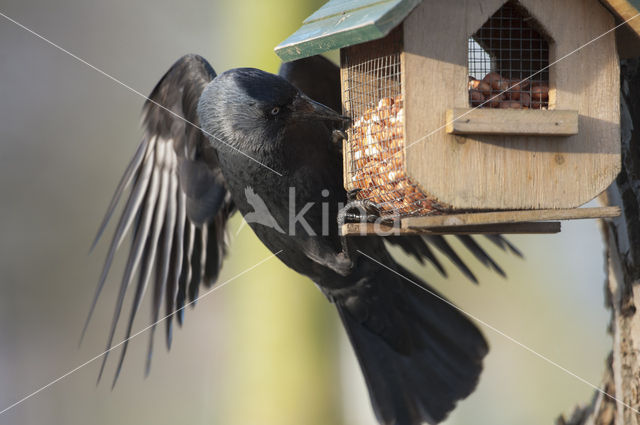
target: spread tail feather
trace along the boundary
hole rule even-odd
[[[457,401],[468,396],[476,387],[482,367],[482,360],[488,350],[485,339],[473,323],[452,306],[388,270],[382,269],[358,282],[346,296],[336,298],[336,305],[363,372],[375,413],[380,423],[387,425],[418,425],[426,422],[432,424],[442,421],[455,406]],[[433,292],[426,284],[396,264],[393,269]]]

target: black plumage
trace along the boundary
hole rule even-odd
[[[329,60],[319,55],[284,63],[282,64],[279,71],[279,75],[288,81],[294,86],[311,98],[316,101],[327,106],[335,111],[340,112],[342,107],[341,103],[340,88],[340,69]]]
[[[174,64],[154,89],[144,109],[145,134],[109,206],[99,237],[126,187],[132,186],[109,250],[96,295],[97,300],[117,248],[127,230],[133,225],[133,242],[125,269],[107,348],[111,347],[123,299],[136,269],[138,275],[133,306],[129,318],[127,336],[148,282],[152,282],[153,323],[158,320],[163,303],[167,316],[167,345],[171,340],[171,316],[178,308],[178,322],[182,324],[184,303],[197,298],[199,285],[212,285],[216,280],[225,252],[224,227],[229,216],[238,210],[246,217],[255,217],[256,199],[263,201],[272,221],[247,220],[256,234],[285,264],[312,279],[338,310],[364,373],[375,412],[381,423],[403,425],[440,422],[461,398],[466,397],[476,386],[488,345],[476,327],[454,307],[420,288],[431,290],[428,285],[397,264],[386,249],[385,242],[397,245],[420,261],[428,260],[444,275],[445,269],[432,250],[432,246],[444,254],[473,282],[477,278],[442,236],[357,237],[343,240],[338,233],[337,213],[348,197],[342,185],[342,162],[335,138],[346,122],[334,110],[313,101],[302,92],[311,93],[335,109],[341,105],[338,68],[323,58],[311,58],[283,66],[282,73],[287,79],[250,68],[230,70],[218,76],[203,58],[189,54]],[[481,263],[502,275],[503,271],[470,236],[459,238]],[[298,210],[310,203],[302,221],[291,222],[290,187],[295,190],[293,197]],[[494,235],[489,239],[502,249],[518,252],[503,237]],[[154,326],[149,343],[149,360],[153,344]],[[116,377],[127,349],[124,344]]]

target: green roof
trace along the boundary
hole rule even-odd
[[[408,15],[422,0],[331,0],[305,20],[301,28],[275,48],[276,53],[284,62],[319,54],[327,51],[382,38],[403,21]]]
[[[401,23],[422,0],[330,0],[305,20],[301,28],[277,46],[274,51],[285,62],[319,54],[327,51],[362,43],[384,37],[394,28]],[[640,10],[640,0],[602,0],[611,10],[624,20],[631,19],[627,25],[640,37],[640,17],[634,17]]]

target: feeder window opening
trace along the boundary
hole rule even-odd
[[[498,10],[468,41],[469,101],[471,106],[487,108],[526,109],[549,109],[549,43],[543,34],[540,26],[526,10],[515,1],[509,1]]]

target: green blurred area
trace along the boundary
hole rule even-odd
[[[335,385],[339,380],[336,331],[336,319],[329,304],[309,280],[291,271],[275,261],[259,270],[260,282],[232,287],[231,316],[235,323],[234,331],[228,342],[230,353],[225,381],[229,383],[228,401],[225,405],[222,424],[273,424],[284,425],[340,423],[340,397]],[[315,0],[275,2],[254,0],[246,2],[225,2],[219,11],[230,22],[234,23],[233,36],[229,38],[229,48],[232,53],[231,67],[250,66],[277,73],[280,63],[272,48],[298,28],[299,23],[324,2]],[[241,239],[234,242],[233,250],[245,253],[244,257],[259,258],[267,256],[268,252],[253,235],[248,226],[240,231]],[[237,257],[231,257],[229,267],[239,269],[248,265],[245,261],[235,261]],[[238,216],[230,227],[242,226]],[[247,409],[237,404],[238,399],[247,404]]]
[[[9,22],[0,20],[0,230],[0,410],[103,351],[123,263],[119,257],[82,348],[76,346],[106,251],[105,241],[89,256],[86,252],[111,194],[141,135],[138,119],[143,99]],[[362,378],[333,308],[311,282],[272,259],[203,299],[187,312],[185,326],[175,333],[173,349],[167,354],[158,337],[151,376],[143,378],[147,335],[133,339],[120,382],[112,392],[109,387],[115,359],[110,360],[106,381],[95,387],[98,364],[93,362],[1,416],[0,424],[187,424],[257,425],[315,424],[374,425]],[[289,35],[322,1],[284,0],[239,2],[186,0],[179,4],[168,0],[97,1],[61,0],[56,2],[1,0],[0,10],[145,94],[180,55],[190,52],[204,55],[218,72],[237,66],[254,66],[276,73],[279,63],[272,48]],[[597,386],[610,342],[605,332],[609,317],[603,306],[603,250],[596,222],[565,223],[563,234],[550,236],[520,236],[511,238],[526,255],[525,261],[506,254],[481,240],[510,276],[502,280],[465,255],[480,279],[480,286],[471,285],[441,256],[449,271],[448,280],[437,275],[432,267],[419,265],[397,252],[398,259],[470,313]],[[557,415],[590,398],[593,389],[487,327],[480,325],[492,345],[478,390],[452,414],[447,424],[550,424]],[[226,282],[270,255],[238,216],[229,223],[230,251],[219,281]],[[133,329],[141,329],[148,323],[149,311],[146,305]]]

